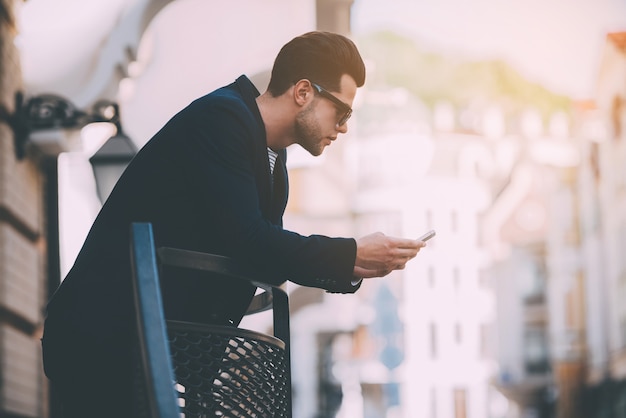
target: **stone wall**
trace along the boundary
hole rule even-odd
[[[5,121],[0,126],[0,383],[0,416],[15,417],[47,417],[47,383],[42,371],[40,343],[43,306],[46,298],[45,273],[44,191],[45,180],[37,161],[28,157],[18,160],[15,153],[13,133]],[[0,105],[10,113],[14,111],[14,93],[21,89],[21,75],[19,57],[14,41],[17,31],[15,20],[15,0],[0,0]]]

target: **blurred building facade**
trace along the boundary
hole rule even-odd
[[[457,109],[443,102],[430,110],[401,90],[371,91],[366,85],[358,99],[358,109],[348,137],[329,152],[322,164],[293,169],[294,187],[310,190],[313,179],[328,178],[327,188],[317,182],[321,196],[314,202],[292,198],[288,220],[300,230],[328,228],[330,234],[364,234],[377,229],[393,235],[414,236],[434,227],[439,234],[406,270],[379,281],[367,281],[357,295],[338,300],[336,295],[310,296],[305,310],[295,312],[294,319],[315,318],[325,325],[296,331],[310,346],[308,376],[316,370],[323,384],[296,387],[304,417],[349,416],[504,417],[508,418],[624,416],[624,258],[624,96],[624,34],[609,34],[600,73],[598,103],[576,103],[571,113],[555,113],[544,119],[534,108],[512,115],[496,103]],[[385,319],[390,335],[382,336],[375,331],[385,309],[376,302],[386,298],[398,305],[395,320]],[[351,218],[353,231],[345,231]],[[296,289],[295,294],[316,291]]]

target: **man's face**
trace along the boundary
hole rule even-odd
[[[311,154],[317,156],[321,155],[325,147],[329,145],[337,138],[338,134],[347,132],[347,123],[338,126],[338,123],[346,111],[346,106],[337,104],[335,99],[334,101],[325,96],[331,94],[339,101],[351,108],[356,93],[357,87],[353,79],[349,76],[344,74],[340,81],[340,92],[327,92],[320,94],[312,85],[315,98],[296,116],[295,127],[296,142]]]

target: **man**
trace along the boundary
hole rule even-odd
[[[333,238],[317,235],[307,237],[282,229],[282,218],[287,202],[286,146],[298,144],[316,157],[346,130],[356,90],[365,82],[365,67],[356,46],[343,35],[313,31],[293,39],[282,48],[275,61],[267,91],[261,96],[246,76],[193,102],[169,121],[138,153],[119,181],[95,221],[71,271],[49,303],[43,342],[45,372],[59,391],[67,416],[84,417],[88,406],[92,416],[121,416],[129,403],[130,337],[133,324],[129,246],[129,229],[131,222],[152,222],[156,246],[169,246],[229,256],[255,269],[263,280],[275,284],[289,280],[302,285],[322,288],[331,292],[352,293],[360,287],[362,278],[381,277],[404,266],[425,244],[420,241],[389,237],[379,232],[362,238]],[[218,324],[238,324],[255,292],[253,287],[210,280],[194,281],[187,271],[166,272],[162,285],[165,310],[169,318],[202,320]]]

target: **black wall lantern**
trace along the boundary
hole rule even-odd
[[[90,123],[97,122],[104,122],[119,123],[119,111],[116,103],[106,100],[102,100],[95,103],[90,113],[83,111],[75,107],[68,99],[52,94],[46,94],[34,96],[25,101],[23,93],[17,92],[15,96],[15,111],[11,114],[4,107],[0,107],[0,121],[6,122],[12,129],[14,136],[16,158],[20,160],[24,158],[27,144],[31,138],[31,134],[41,131],[60,129],[79,129]]]
[[[130,138],[123,132],[118,118],[116,125],[117,131],[115,135],[109,138],[89,160],[92,166],[95,178],[99,199],[103,205],[113,188],[127,166],[137,152],[137,148]]]
[[[104,100],[96,102],[89,113],[77,108],[69,100],[59,96],[51,94],[38,95],[25,100],[22,93],[18,92],[15,96],[15,109],[13,113],[9,113],[5,108],[0,106],[0,121],[6,122],[12,129],[14,136],[16,158],[20,160],[24,158],[26,151],[26,147],[32,135],[40,131],[70,129],[79,129],[91,123],[100,122],[107,122],[115,124],[117,131],[115,135],[107,140],[104,144],[90,159],[93,169],[100,200],[103,204],[117,180],[127,165],[137,152],[136,146],[122,131],[119,112],[119,106],[115,102]]]

